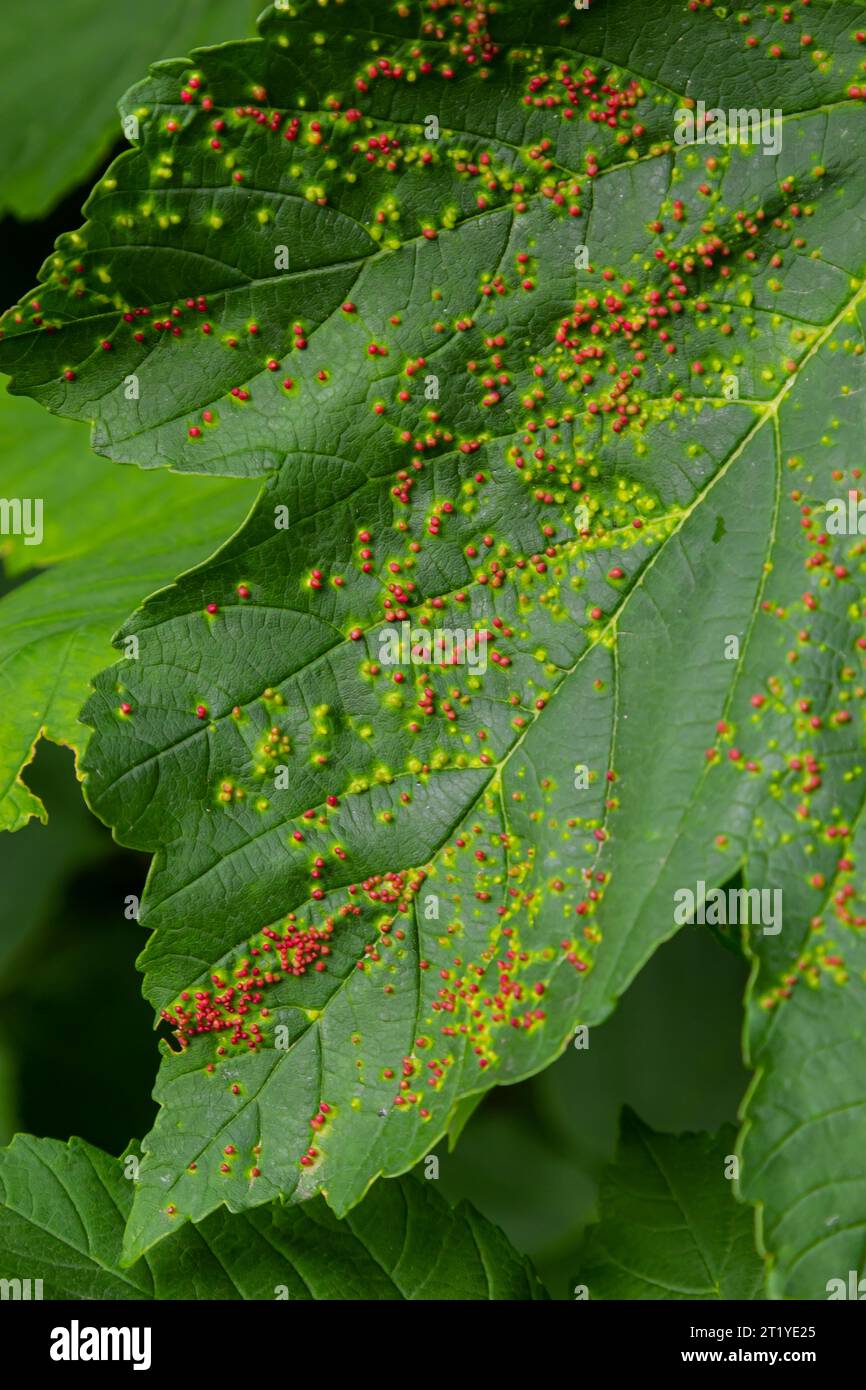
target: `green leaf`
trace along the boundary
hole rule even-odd
[[[19,577],[38,565],[51,566],[0,597],[0,694],[4,715],[0,728],[0,829],[19,830],[32,816],[47,819],[42,802],[20,779],[20,770],[30,762],[40,736],[71,747],[80,755],[89,732],[77,719],[92,676],[111,658],[111,638],[136,603],[209,553],[242,521],[253,495],[249,486],[218,480],[193,480],[113,468],[92,456],[82,429],[47,417],[28,402],[5,395],[0,400],[0,492],[4,498],[37,499],[42,507],[42,543],[30,544],[24,535],[3,536],[7,572]],[[33,541],[39,537],[33,511],[29,528]]]
[[[196,1227],[187,1226],[129,1271],[119,1265],[124,1220],[132,1200],[135,1153],[116,1159],[74,1137],[67,1144],[20,1134],[0,1156],[0,1279],[42,1280],[45,1299],[128,1299],[527,1300],[547,1297],[527,1261],[516,1253],[499,1230],[465,1202],[453,1209],[435,1190],[435,1183],[411,1177],[379,1185],[345,1221],[337,1221],[321,1199],[290,1209],[276,1203],[236,1217],[220,1211]]]
[[[752,1211],[736,1203],[726,1173],[737,1131],[728,1125],[716,1135],[690,1134],[677,1136],[652,1133],[632,1111],[623,1110],[618,1156],[600,1185],[600,1221],[588,1231],[575,1278],[578,1285],[586,1285],[590,1299],[762,1299],[763,1268],[754,1248]]]
[[[263,38],[160,65],[127,98],[142,135],[90,198],[85,229],[60,241],[38,291],[5,319],[0,361],[49,410],[93,420],[95,447],[119,461],[269,477],[254,516],[213,562],[153,599],[133,621],[143,659],[104,675],[86,714],[97,730],[87,763],[91,802],[125,843],[156,852],[144,906],[146,997],[173,1018],[185,1051],[164,1059],[126,1251],[131,1259],[187,1217],[320,1191],[345,1213],[378,1174],[399,1174],[432,1148],[461,1099],[545,1067],[580,1024],[598,1024],[656,947],[676,930],[675,893],[732,880],[784,894],[784,931],[772,937],[755,921],[744,944],[776,979],[800,953],[805,932],[864,800],[857,538],[820,534],[826,502],[856,484],[862,441],[863,179],[854,153],[866,137],[853,4],[799,13],[791,27],[755,7],[746,31],[734,14],[645,4],[636,36],[633,6],[613,0],[586,13],[516,5],[454,40],[438,9],[308,5],[263,19]],[[684,99],[782,112],[781,143],[678,146],[676,113]],[[487,665],[389,664],[388,632],[405,618],[417,630],[491,632]],[[225,1143],[262,1146],[261,1179],[219,1171]],[[826,1029],[839,1002],[824,988],[819,1005]],[[802,1102],[819,1114],[821,1089]]]
[[[87,177],[123,136],[115,103],[147,62],[181,51],[206,39],[213,43],[237,35],[251,25],[259,8],[249,0],[152,0],[139,9],[106,0],[48,0],[37,8],[22,0],[8,0],[5,37],[7,110],[14,113],[0,136],[0,214],[30,219],[44,216],[69,191]]]
[[[864,1152],[866,1101],[866,903],[861,866],[866,865],[866,826],[861,806],[851,821],[842,860],[823,835],[816,834],[810,869],[827,877],[811,919],[803,903],[799,934],[783,950],[759,954],[749,1002],[749,1060],[757,1072],[744,1108],[740,1195],[759,1205],[760,1246],[771,1256],[769,1290],[775,1297],[826,1298],[830,1279],[841,1279],[847,1288],[852,1270],[859,1281],[866,1273],[864,1234],[866,1203],[866,1158]],[[856,874],[843,865],[857,865]]]

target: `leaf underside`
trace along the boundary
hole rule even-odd
[[[89,200],[83,231],[61,239],[37,292],[5,318],[0,365],[50,410],[94,421],[94,446],[115,459],[196,472],[268,475],[257,510],[215,559],[151,600],[131,622],[142,656],[103,674],[85,714],[95,731],[87,761],[90,802],[124,843],[156,851],[141,918],[153,930],[142,959],[147,997],[172,1020],[184,1050],[164,1057],[125,1251],[132,1260],[185,1218],[320,1192],[343,1214],[379,1174],[399,1174],[430,1149],[463,1098],[549,1064],[577,1023],[597,1024],[659,943],[674,933],[673,892],[742,874],[747,887],[783,890],[782,931],[743,928],[753,966],[748,1041],[756,1078],[746,1118],[742,1194],[758,1205],[776,1293],[820,1298],[827,1275],[863,1264],[863,876],[855,850],[864,796],[860,540],[823,531],[826,502],[856,487],[862,436],[864,261],[858,5],[798,9],[790,26],[754,4],[737,16],[647,3],[636,32],[633,7],[611,0],[583,12],[530,4],[457,26],[455,7],[307,6],[263,17],[261,38],[158,65],[125,102],[141,119],[141,144],[121,158]],[[677,145],[675,113],[684,100],[780,112],[782,144]],[[457,665],[432,661],[423,634],[457,632]],[[406,621],[417,659],[388,664]],[[467,659],[467,632],[476,633],[487,663]]]

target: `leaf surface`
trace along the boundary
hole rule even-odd
[[[732,12],[645,5],[637,36],[632,6],[612,0],[583,13],[532,6],[479,16],[460,42],[450,9],[305,6],[264,17],[261,39],[157,66],[125,103],[142,118],[142,145],[119,160],[87,204],[87,227],[59,242],[39,292],[6,318],[0,361],[49,409],[94,421],[96,447],[113,458],[185,470],[269,476],[255,515],[213,562],[151,601],[133,621],[143,660],[102,677],[87,715],[97,729],[88,764],[91,802],[125,843],[157,851],[144,905],[146,994],[171,1019],[185,1050],[164,1059],[126,1253],[146,1250],[181,1217],[323,1191],[337,1212],[349,1210],[378,1173],[400,1173],[431,1148],[464,1097],[546,1066],[580,1023],[599,1023],[658,944],[676,931],[675,893],[731,880],[784,895],[784,928],[772,936],[754,918],[745,945],[761,963],[761,1012],[785,1011],[784,985],[808,938],[815,1008],[827,1024],[861,987],[810,924],[839,865],[864,798],[858,539],[822,532],[825,504],[857,483],[862,431],[864,229],[857,5],[798,10],[791,26],[751,5],[745,27]],[[674,138],[683,99],[780,113],[781,141],[682,146]],[[863,1107],[845,1102],[845,1226],[857,1222]],[[257,1183],[219,1169],[225,1142],[263,1149]],[[448,629],[459,661],[443,667],[423,635]],[[751,1128],[755,1169],[773,1135],[758,1118]],[[788,1203],[824,1179],[799,1168]],[[799,1098],[806,1113],[823,1103],[814,1083]],[[131,373],[142,389],[131,404],[121,386]]]
[[[737,1203],[725,1171],[737,1135],[733,1126],[726,1126],[716,1136],[693,1134],[674,1136],[653,1133],[632,1111],[624,1110],[616,1160],[607,1171],[599,1192],[600,1219],[587,1235],[575,1279],[587,1287],[590,1299],[691,1299],[750,1300],[762,1298],[763,1266],[753,1247],[753,1212]]]
[[[866,831],[861,804],[848,821],[836,813],[829,828],[847,827],[842,855],[829,849],[826,829],[815,825],[803,848],[813,854],[807,862],[819,901],[801,905],[797,932],[788,935],[785,949],[758,955],[748,1005],[748,1060],[756,1071],[745,1106],[740,1148],[743,1163],[739,1194],[759,1207],[760,1246],[771,1258],[769,1289],[774,1297],[827,1298],[830,1280],[839,1278],[848,1289],[866,1275],[866,1159],[866,940],[866,902],[862,867],[866,861]]]
[[[365,1202],[340,1223],[320,1199],[294,1209],[275,1204],[234,1218],[221,1211],[196,1227],[187,1226],[131,1270],[120,1267],[123,1223],[132,1199],[133,1180],[124,1175],[134,1155],[116,1159],[77,1138],[67,1144],[20,1134],[0,1156],[0,1278],[42,1280],[45,1299],[125,1300],[130,1299],[523,1300],[547,1297],[527,1261],[517,1254],[499,1230],[465,1202],[453,1209],[436,1191],[434,1182],[411,1177],[378,1185]]]

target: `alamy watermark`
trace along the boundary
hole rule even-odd
[[[858,1272],[854,1270],[848,1270],[847,1280],[840,1278],[832,1278],[826,1282],[825,1287],[829,1301],[840,1300],[866,1301],[866,1278],[860,1278]]]
[[[15,1301],[43,1300],[43,1279],[26,1279],[22,1280],[17,1278],[9,1279],[1,1278],[0,1283],[0,1301],[11,1300]]]
[[[681,887],[674,892],[674,922],[678,925],[760,925],[764,935],[777,935],[782,929],[782,889],[713,888],[708,890],[705,881],[698,880],[695,889]]]
[[[848,491],[847,499],[839,498],[828,499],[826,506],[826,532],[832,535],[866,535],[866,500],[854,489]]]
[[[151,1351],[152,1331],[150,1327],[131,1327],[81,1326],[77,1319],[73,1319],[69,1327],[59,1326],[52,1330],[49,1354],[52,1361],[131,1361],[134,1371],[147,1370],[151,1367]]]
[[[43,539],[43,498],[0,498],[0,535],[23,535],[25,545],[40,545]]]
[[[465,665],[482,674],[487,670],[487,643],[489,635],[487,630],[439,628],[413,628],[409,621],[404,621],[398,626],[384,627],[379,634],[379,660],[383,666],[435,665],[444,666]]]
[[[728,145],[748,143],[762,146],[764,155],[778,155],[782,149],[783,126],[781,109],[733,108],[726,110],[719,108],[707,109],[705,101],[698,101],[695,108],[678,107],[675,112],[675,143],[680,146],[697,144]]]

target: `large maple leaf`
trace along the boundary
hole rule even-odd
[[[97,450],[150,467],[269,476],[256,512],[212,561],[151,601],[133,621],[142,656],[103,675],[90,706],[89,797],[123,842],[157,851],[143,907],[145,992],[176,1030],[182,1052],[165,1057],[127,1240],[130,1259],[185,1219],[322,1190],[340,1213],[358,1201],[377,1173],[399,1174],[431,1147],[461,1099],[545,1066],[579,1024],[598,1023],[657,945],[676,930],[674,894],[743,874],[747,887],[784,892],[784,924],[752,922],[743,934],[756,963],[749,1022],[758,1075],[744,1148],[743,1190],[773,1218],[763,1226],[779,1290],[821,1297],[826,1271],[862,1262],[863,965],[855,834],[863,804],[860,540],[822,530],[824,506],[857,486],[862,420],[863,205],[860,7],[729,12],[654,4],[611,3],[584,12],[546,7],[289,5],[264,17],[261,38],[158,65],[125,102],[142,135],[89,199],[86,227],[59,242],[38,290],[6,319],[0,364],[49,409],[94,420]],[[701,143],[700,116],[716,109],[767,112],[741,143]],[[774,1154],[807,1133],[809,1156],[776,1182]],[[834,1038],[820,1065],[793,1063]],[[689,110],[697,143],[677,143]]]

